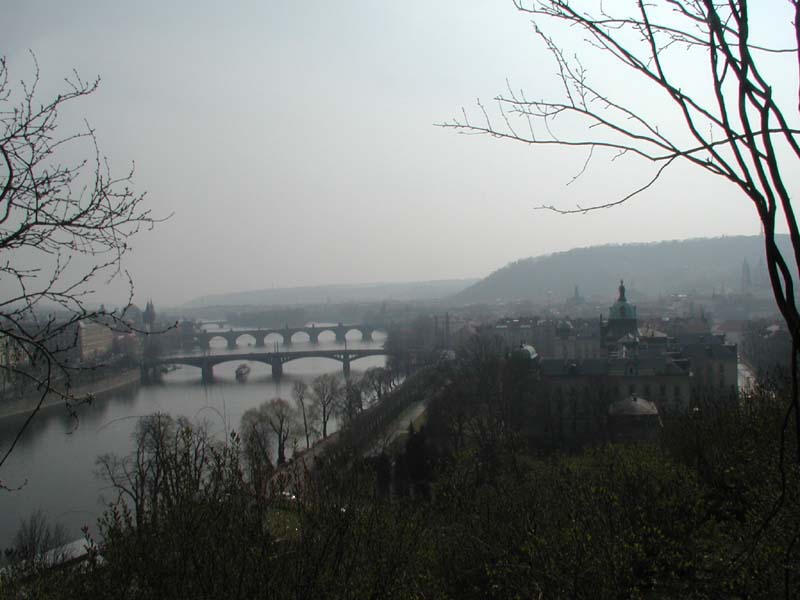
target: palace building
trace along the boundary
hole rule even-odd
[[[522,344],[531,344],[536,350],[530,354],[532,384],[526,426],[528,435],[551,444],[584,444],[600,440],[635,439],[651,436],[660,423],[660,416],[684,412],[705,397],[730,398],[736,396],[737,353],[735,345],[725,343],[724,336],[700,333],[670,336],[649,324],[640,326],[635,305],[627,301],[625,286],[621,280],[616,301],[609,307],[608,319],[593,323],[530,319],[501,321],[493,330],[500,340],[514,342],[506,346],[509,350]]]

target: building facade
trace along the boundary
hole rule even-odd
[[[524,428],[530,438],[554,445],[577,445],[615,439],[614,431],[620,428],[619,438],[650,435],[662,416],[687,412],[692,405],[710,397],[728,399],[737,395],[737,345],[725,343],[724,335],[713,335],[709,332],[668,335],[650,323],[640,327],[636,306],[627,301],[624,282],[620,282],[617,299],[610,308],[608,320],[593,323],[529,319],[503,320],[492,331],[510,350],[529,343],[535,347],[529,366],[532,375]]]

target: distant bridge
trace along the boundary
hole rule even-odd
[[[344,343],[346,335],[351,331],[358,331],[364,341],[372,341],[373,333],[377,331],[386,332],[384,327],[365,324],[357,324],[345,325],[340,323],[336,325],[315,325],[299,327],[268,328],[247,330],[209,331],[198,332],[194,336],[197,345],[204,349],[210,349],[211,339],[220,338],[226,341],[228,349],[233,349],[237,347],[239,338],[246,336],[254,338],[256,347],[262,347],[266,345],[265,340],[268,335],[275,334],[280,335],[283,345],[291,345],[293,336],[298,333],[304,333],[311,343],[318,343],[320,334],[324,332],[333,332],[337,342]]]
[[[187,365],[200,368],[203,381],[208,383],[213,381],[213,367],[219,364],[227,362],[243,362],[248,361],[265,363],[271,366],[273,378],[280,378],[283,373],[283,365],[288,362],[304,358],[329,358],[341,362],[345,376],[350,375],[350,366],[352,361],[371,356],[385,356],[389,354],[383,347],[373,349],[347,349],[271,352],[259,352],[204,355],[190,355],[163,357],[144,360],[141,366],[143,382],[150,380],[156,368],[163,365]]]

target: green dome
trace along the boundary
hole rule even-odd
[[[627,302],[625,295],[625,288],[624,283],[621,279],[619,289],[619,296],[617,300],[610,308],[609,320],[626,319],[637,319],[636,306]]]

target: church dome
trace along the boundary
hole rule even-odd
[[[615,303],[610,308],[609,320],[630,319],[636,319],[636,306],[628,302],[626,298],[626,292],[624,283],[621,279],[619,289],[619,296]]]

